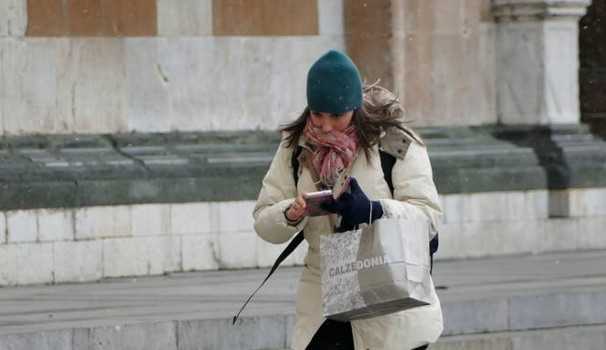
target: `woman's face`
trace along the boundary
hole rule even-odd
[[[349,111],[342,114],[335,114],[320,112],[310,111],[310,115],[311,119],[313,125],[321,129],[323,132],[328,133],[334,131],[343,131],[350,125],[353,115],[353,111]]]

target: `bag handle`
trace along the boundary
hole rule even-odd
[[[262,282],[253,292],[248,298],[242,306],[238,312],[233,318],[232,325],[236,325],[235,324],[241,313],[253,297],[261,288],[284,260],[295,250],[304,239],[304,232],[300,231],[289,243],[287,246],[278,257],[274,263],[268,274]]]

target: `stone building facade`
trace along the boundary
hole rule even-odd
[[[260,241],[253,232],[251,213],[259,186],[278,141],[277,127],[297,116],[305,107],[305,80],[308,66],[327,49],[345,50],[354,58],[368,83],[378,80],[398,93],[411,123],[426,138],[445,212],[439,259],[605,248],[606,238],[601,232],[606,222],[606,142],[581,123],[579,95],[579,22],[590,0],[446,0],[336,0],[282,1],[208,0],[110,0],[64,1],[0,0],[0,285],[100,280],[105,277],[153,275],[171,272],[269,266],[282,248]],[[300,264],[304,253],[301,248],[286,264]]]

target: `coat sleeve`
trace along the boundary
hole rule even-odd
[[[392,170],[392,179],[394,187],[394,192],[393,199],[383,199],[381,201],[386,217],[392,217],[415,218],[424,217],[430,220],[433,230],[431,239],[438,230],[441,221],[442,211],[437,191],[433,180],[432,169],[426,147],[415,142],[412,142],[409,147],[404,159],[397,159]]]
[[[307,221],[307,217],[296,225],[289,224],[285,217],[284,212],[294,201],[297,193],[291,166],[292,148],[287,148],[283,140],[280,145],[263,180],[261,189],[253,212],[254,224],[254,229],[261,238],[269,242],[279,244],[287,241],[296,233],[302,230]]]

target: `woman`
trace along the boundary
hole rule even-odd
[[[308,106],[299,118],[282,129],[284,136],[264,180],[254,211],[255,229],[259,236],[272,243],[284,243],[302,229],[309,246],[297,293],[296,320],[293,348],[297,350],[312,349],[401,350],[424,349],[426,345],[437,340],[443,329],[441,307],[432,285],[433,302],[429,305],[383,316],[343,323],[323,319],[322,312],[320,277],[319,238],[321,234],[348,230],[362,223],[385,217],[398,217],[425,216],[436,228],[441,212],[427,151],[419,137],[402,124],[403,112],[396,98],[386,90],[373,85],[363,90],[359,72],[353,62],[345,55],[336,51],[330,51],[314,62],[307,76],[307,98]],[[308,217],[305,213],[306,205],[302,194],[328,188],[338,191],[350,177],[350,194],[330,208],[335,214],[324,216]],[[384,178],[379,157],[379,147],[397,158],[392,171],[393,196]],[[296,147],[300,147],[298,180],[296,184],[292,173],[291,160]]]

